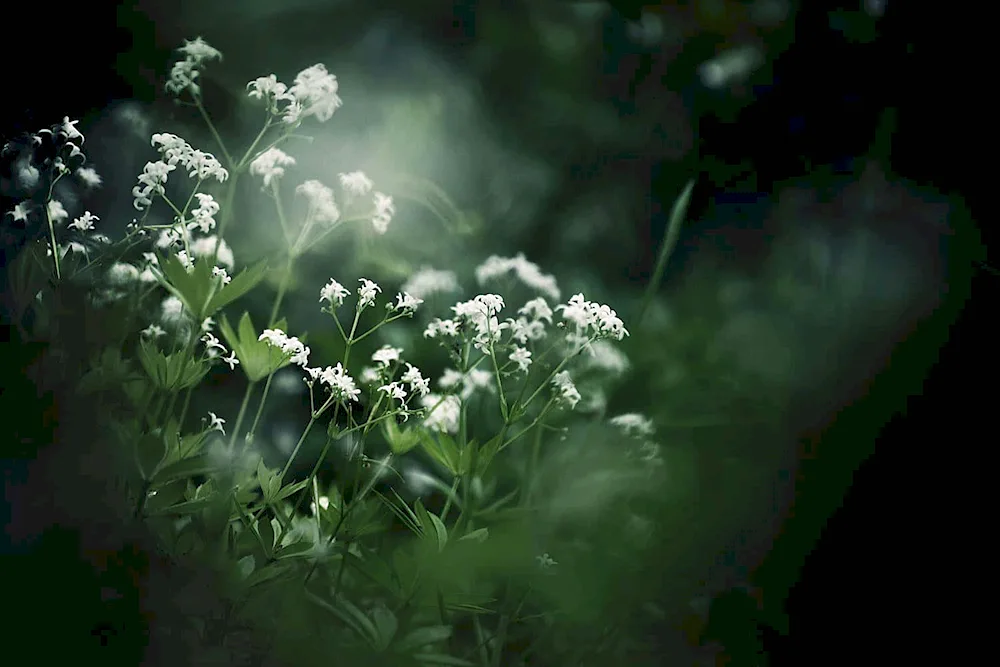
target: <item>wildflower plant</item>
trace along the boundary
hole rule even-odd
[[[84,136],[68,118],[24,143],[44,150],[34,169],[40,197],[19,202],[7,215],[16,223],[39,219],[47,234],[24,250],[10,271],[13,322],[30,338],[29,310],[48,336],[60,333],[44,307],[82,290],[125,305],[124,332],[101,342],[82,366],[78,390],[85,395],[123,395],[129,409],[105,414],[125,462],[122,474],[135,517],[148,523],[171,558],[206,558],[234,583],[234,607],[247,608],[277,586],[300,591],[302,602],[324,616],[322,627],[349,646],[361,645],[374,654],[407,656],[418,664],[503,664],[505,633],[519,612],[512,603],[514,566],[493,569],[508,578],[496,586],[453,564],[504,547],[534,573],[558,571],[561,557],[490,532],[492,515],[530,505],[530,494],[520,489],[502,496],[496,492],[497,465],[523,461],[527,489],[549,432],[562,432],[582,403],[576,382],[601,358],[622,371],[628,364],[614,346],[630,334],[615,310],[577,293],[563,301],[555,279],[523,256],[487,258],[474,273],[484,291],[441,312],[425,312],[427,299],[460,292],[456,274],[424,266],[397,290],[363,276],[333,275],[310,296],[344,345],[336,358],[308,346],[308,336],[279,316],[295,260],[340,227],[359,220],[384,235],[396,213],[394,201],[360,171],[340,173],[336,187],[310,178],[293,187],[306,208],[302,220],[292,221],[284,206],[283,184],[294,174],[296,158],[282,149],[291,135],[306,123],[329,121],[342,104],[337,78],[320,63],[303,69],[289,86],[272,74],[249,82],[246,97],[266,111],[263,127],[242,154],[229,152],[202,103],[200,81],[203,70],[223,56],[200,38],[185,43],[165,85],[168,92],[198,111],[218,144],[218,156],[192,146],[174,133],[153,133],[150,144],[158,159],[146,163],[131,192],[137,217],[119,242],[91,243],[103,220],[87,210],[74,217],[53,194],[53,184],[72,173],[90,188],[101,182],[93,168],[85,167]],[[254,322],[247,311],[232,322],[225,311],[255,288],[268,272],[267,260],[240,267],[224,239],[233,226],[236,183],[245,176],[259,181],[284,232],[281,281],[266,322]],[[309,395],[309,413],[297,442],[282,466],[268,466],[255,443],[275,373],[296,366]],[[402,498],[392,486],[398,463],[412,452],[428,458],[444,478],[445,505],[437,512]],[[193,390],[213,371],[243,375],[247,387],[235,416],[217,405],[191,406]],[[404,348],[382,343],[367,359],[359,359],[359,345],[400,319],[418,319],[423,334]],[[335,443],[350,443],[350,456],[336,483],[321,485],[319,473]],[[324,430],[324,447],[305,477],[291,473],[311,432]],[[501,278],[514,277],[537,295],[517,304],[490,289]],[[626,432],[647,439],[653,427],[640,415],[625,414],[610,421]],[[411,534],[387,550],[382,540],[391,519],[402,523]],[[434,378],[412,362],[429,352],[444,371]],[[470,620],[481,641],[463,641],[453,630],[462,619]],[[171,197],[164,186],[180,179],[187,187],[187,197]],[[486,613],[497,615],[492,641],[482,641]],[[154,225],[149,215],[154,206],[169,211],[171,222]],[[656,446],[645,441],[637,457],[650,461]],[[472,405],[488,418],[473,420]],[[521,586],[522,606],[531,586]]]

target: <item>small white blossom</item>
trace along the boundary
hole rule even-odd
[[[220,242],[217,236],[213,235],[196,239],[190,243],[190,248],[191,252],[194,257],[211,257],[216,250],[216,245],[218,245],[218,252],[216,258],[219,263],[230,270],[234,267],[234,257],[231,249],[224,240]]]
[[[454,369],[446,369],[437,382],[443,388],[448,389],[461,383],[462,385],[459,395],[463,401],[467,400],[478,390],[495,391],[493,373],[482,369],[474,368],[463,374]]]
[[[102,177],[91,167],[79,167],[75,173],[76,175],[84,185],[90,188],[94,188],[99,187],[102,183]]]
[[[167,180],[169,172],[174,170],[177,166],[161,161],[147,162],[142,173],[138,178],[139,185],[133,187],[132,194],[134,199],[133,205],[137,210],[141,211],[150,206],[154,196],[165,194],[164,185]]]
[[[220,431],[225,436],[225,431],[223,427],[226,420],[219,417],[213,412],[209,412],[210,421],[209,430],[216,430]]]
[[[511,331],[511,338],[524,345],[529,340],[537,340],[543,338],[546,334],[544,323],[539,320],[529,321],[523,317],[519,317],[515,320],[511,319],[506,320],[508,327]]]
[[[240,363],[236,355],[235,350],[231,351],[229,356],[223,358],[223,361],[229,365],[230,370],[234,370],[236,365]]]
[[[281,150],[275,147],[271,147],[263,152],[250,163],[249,170],[251,174],[261,176],[263,180],[264,187],[269,187],[274,179],[278,178],[284,175],[285,171],[284,167],[295,164],[295,159]]]
[[[144,338],[158,338],[166,334],[166,331],[161,327],[154,323],[153,323],[139,333]]]
[[[407,394],[403,386],[396,382],[389,382],[391,383],[379,387],[378,390],[384,392],[392,399],[399,400],[403,408],[406,409],[406,405],[405,401]]]
[[[176,252],[177,258],[185,269],[190,272],[194,269],[193,260],[189,257],[187,252],[183,250]]]
[[[354,196],[365,196],[373,189],[373,183],[361,170],[347,173],[340,173],[339,178],[341,185],[345,191]]]
[[[67,218],[68,214],[60,201],[52,199],[47,203],[47,210],[48,216],[53,223],[57,223]]]
[[[107,275],[108,280],[112,285],[119,286],[127,285],[135,281],[139,278],[139,270],[134,266],[128,263],[120,262],[115,262],[109,269]]]
[[[423,377],[420,370],[406,362],[407,370],[401,375],[401,381],[410,384],[411,392],[418,393],[422,396],[427,395],[430,389],[430,380]]]
[[[358,280],[363,284],[358,290],[359,301],[358,308],[363,309],[368,306],[374,305],[377,293],[381,293],[381,288],[374,282],[364,278]]]
[[[317,64],[301,71],[295,78],[293,86],[288,91],[300,108],[297,113],[299,117],[315,116],[319,122],[325,122],[333,115],[334,111],[342,105],[342,101],[337,94],[338,90],[338,83],[335,76],[329,73],[323,64]]]
[[[162,303],[161,309],[162,313],[161,317],[164,322],[173,324],[178,323],[184,318],[184,309],[183,302],[175,296],[168,296]]]
[[[531,363],[531,352],[523,347],[515,347],[514,351],[509,355],[509,359],[517,364],[520,372],[526,372]]]
[[[527,302],[518,311],[518,313],[532,318],[536,321],[540,320],[544,320],[551,323],[552,321],[553,312],[543,297],[538,297]]]
[[[372,356],[372,361],[381,364],[384,368],[394,361],[398,361],[403,350],[387,345],[385,345],[374,352]]]
[[[417,298],[425,299],[429,296],[436,293],[452,293],[460,289],[454,272],[445,270],[437,270],[430,267],[422,267],[412,275],[402,287],[402,291],[412,295]]]
[[[567,371],[562,371],[554,375],[551,381],[556,387],[559,393],[558,398],[559,400],[570,407],[570,409],[574,408],[581,398],[580,394]]]
[[[212,275],[221,278],[224,285],[228,285],[232,279],[228,274],[225,268],[217,266],[212,268]]]
[[[217,349],[224,354],[228,351],[226,349],[221,343],[217,337],[210,333],[207,333],[199,339],[205,344],[207,350],[212,357],[213,355],[213,350]]]
[[[85,211],[83,215],[73,220],[67,227],[78,229],[80,231],[89,231],[94,229],[94,222],[100,219],[89,211]]]
[[[338,362],[337,367],[327,367],[320,376],[321,381],[326,384],[334,397],[343,400],[352,400],[356,401],[360,391],[355,385],[354,381],[346,372],[342,365]]]
[[[453,434],[458,432],[460,422],[461,406],[461,401],[457,396],[449,395],[444,397],[434,394],[428,394],[420,398],[421,405],[429,410],[424,415],[423,424],[428,430]]]
[[[527,260],[523,253],[519,253],[514,258],[505,258],[494,255],[490,257],[475,270],[477,280],[481,285],[488,281],[496,279],[512,272],[525,285],[554,299],[559,299],[560,292],[553,276],[543,274],[537,265]]]
[[[198,227],[203,234],[207,234],[217,225],[213,217],[219,212],[219,205],[211,194],[197,193],[195,195],[199,201],[199,206],[192,211],[193,222],[189,224],[189,230]]]
[[[303,195],[309,204],[308,217],[318,222],[325,222],[334,223],[340,218],[340,212],[334,201],[333,190],[316,180],[308,180],[297,186],[296,193]]]
[[[379,192],[373,192],[375,212],[372,218],[372,224],[378,234],[385,234],[387,230],[395,211],[392,197]]]
[[[637,413],[626,413],[615,417],[609,420],[610,424],[619,428],[627,435],[633,436],[651,436],[654,432],[654,428],[652,423],[649,419],[642,415]]]
[[[363,367],[360,377],[362,382],[366,384],[373,384],[381,380],[381,373],[379,369],[374,367]]]
[[[450,319],[446,320],[436,319],[429,323],[423,334],[425,338],[435,338],[441,336],[454,337],[458,335],[458,322]]]
[[[397,293],[397,302],[393,309],[405,313],[413,313],[422,302],[423,304],[423,300],[414,297],[407,293]]]
[[[327,300],[333,307],[338,307],[342,305],[345,297],[349,295],[349,291],[342,285],[334,279],[331,279],[321,290],[320,303]]]
[[[12,216],[15,222],[27,222],[31,209],[31,202],[26,200],[21,202],[20,202],[14,207],[10,213]]]

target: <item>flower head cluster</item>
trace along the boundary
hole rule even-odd
[[[178,95],[185,90],[189,90],[193,95],[200,95],[200,87],[197,82],[201,69],[207,61],[214,59],[222,59],[221,53],[205,42],[200,36],[193,40],[185,40],[185,44],[178,49],[185,57],[180,61],[176,62],[172,68],[169,80],[165,87],[169,93]]]
[[[517,279],[527,286],[555,300],[560,299],[560,292],[554,277],[542,273],[538,265],[527,260],[523,253],[518,253],[514,258],[505,258],[494,255],[490,257],[475,270],[477,280],[480,285],[513,272]]]
[[[476,391],[483,390],[491,393],[495,393],[494,374],[485,369],[473,368],[463,374],[455,369],[449,368],[444,371],[438,381],[439,386],[447,390],[461,384],[461,388],[458,393],[462,401],[467,401]]]
[[[611,337],[620,340],[628,334],[621,319],[617,315],[609,306],[587,301],[582,293],[572,296],[568,303],[557,306],[564,320],[574,325],[574,331],[568,335],[575,341],[584,342],[592,337],[597,338]]]
[[[90,211],[86,211],[83,215],[73,220],[68,226],[68,227],[76,229],[82,232],[94,230],[94,222],[99,220],[98,216],[93,215]]]
[[[581,398],[580,394],[572,380],[568,371],[561,371],[553,376],[551,382],[555,386],[557,393],[557,400],[573,409]]]
[[[339,173],[339,179],[342,187],[349,195],[356,196],[364,196],[371,192],[374,183],[361,171],[355,171],[347,173]]]
[[[336,400],[357,401],[361,391],[356,385],[352,377],[348,375],[346,370],[339,361],[335,367],[328,366],[324,369],[304,367],[309,376],[307,382],[311,385],[317,378],[324,384]]]
[[[393,346],[385,345],[374,352],[371,359],[384,367],[388,367],[391,362],[399,360],[402,349],[391,347]]]
[[[387,304],[387,308],[409,315],[415,312],[418,306],[423,303],[423,299],[417,298],[405,292],[401,293],[397,293],[397,301],[394,307]]]
[[[361,285],[358,289],[359,302],[358,303],[358,309],[362,310],[367,307],[374,305],[377,294],[381,292],[381,288],[374,282],[364,278],[359,279]]]
[[[459,303],[452,307],[457,319],[472,326],[475,330],[474,343],[476,349],[483,350],[499,340],[503,330],[509,326],[505,323],[501,324],[496,316],[504,306],[504,302],[501,296],[494,294],[479,295],[469,301]]]
[[[288,337],[281,329],[265,329],[258,339],[260,341],[265,341],[273,347],[279,348],[283,354],[290,357],[289,361],[294,364],[304,367],[306,366],[310,352],[310,348],[306,346],[296,337]]]
[[[165,192],[164,186],[167,180],[169,173],[175,169],[175,165],[160,161],[155,162],[147,162],[142,173],[138,178],[139,184],[133,187],[132,194],[134,200],[133,205],[137,210],[141,211],[149,207],[152,203],[153,197],[157,195],[162,196]]]
[[[328,72],[323,64],[316,64],[299,72],[290,88],[278,81],[276,75],[272,74],[266,77],[259,77],[247,85],[248,96],[255,99],[267,101],[270,113],[275,116],[280,114],[284,123],[294,126],[307,116],[315,116],[320,123],[328,120],[343,103],[337,94],[339,86],[336,77]],[[282,108],[279,103],[285,103]]]
[[[372,218],[372,223],[374,228],[378,234],[385,234],[387,230],[392,218],[395,213],[395,209],[392,197],[379,192],[374,192],[373,196],[374,198],[375,212]]]
[[[538,297],[529,301],[518,310],[518,317],[514,319],[508,318],[507,325],[511,332],[511,338],[522,345],[545,337],[546,333],[545,323],[552,323],[552,311],[543,297]]]
[[[652,435],[654,431],[653,423],[646,417],[637,413],[626,413],[609,419],[610,424],[621,429],[626,435],[646,437]]]
[[[402,291],[420,299],[425,299],[434,293],[452,293],[458,291],[459,287],[455,273],[447,270],[437,270],[426,266],[413,273],[403,286]]]
[[[212,195],[204,193],[195,193],[200,205],[192,211],[192,222],[188,223],[188,229],[191,230],[198,228],[203,234],[207,234],[217,225],[214,216],[219,212],[219,205]]]
[[[344,300],[350,293],[346,288],[334,279],[331,279],[321,290],[319,303],[326,301],[330,303],[332,307],[338,307],[342,305]]]
[[[304,196],[309,204],[308,218],[318,222],[326,222],[335,223],[340,217],[340,212],[335,203],[332,190],[316,180],[309,180],[296,187],[296,192]]]
[[[194,148],[181,138],[169,133],[154,133],[151,139],[151,144],[156,147],[165,162],[170,165],[178,165],[188,170],[189,177],[204,180],[208,178],[214,178],[221,183],[226,181],[229,175],[227,171],[213,155]]]
[[[262,176],[264,187],[269,187],[274,180],[284,175],[285,170],[284,167],[294,165],[295,159],[281,150],[275,147],[271,147],[264,151],[250,162],[249,170],[252,175]]]
[[[423,424],[426,428],[432,431],[454,434],[459,431],[461,408],[461,400],[455,395],[442,396],[429,393],[421,397],[420,404],[429,411],[424,413]]]

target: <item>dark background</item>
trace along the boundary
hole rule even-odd
[[[785,639],[764,633],[774,664],[822,664],[849,659],[866,663],[922,654],[912,637],[938,635],[953,613],[939,606],[940,589],[956,585],[940,559],[942,548],[963,534],[956,520],[976,507],[971,482],[960,497],[951,490],[956,479],[965,479],[994,438],[983,428],[996,353],[985,346],[997,277],[977,263],[969,223],[951,246],[950,289],[938,312],[894,352],[888,370],[872,381],[862,400],[800,428],[802,467],[794,512],[751,582],[773,597],[789,592],[790,635]],[[859,158],[878,150],[890,171],[962,203],[972,212],[982,210],[984,174],[992,170],[982,156],[985,109],[976,99],[986,84],[977,64],[984,46],[975,33],[975,21],[940,6],[889,1],[869,41],[830,28],[828,2],[804,3],[776,39],[789,42],[773,60],[773,84],[752,90],[749,101],[731,102],[682,73],[676,82],[693,124],[692,145],[678,156],[664,149],[626,161],[605,158],[598,174],[572,180],[549,203],[555,209],[580,189],[623,177],[650,179],[651,201],[646,255],[628,270],[640,282],[649,274],[668,209],[688,169],[705,173],[695,191],[690,218],[709,215],[719,192],[739,186],[748,192],[770,193],[777,182],[809,176],[819,166],[850,173]],[[88,3],[51,9],[31,4],[5,10],[5,49],[11,70],[3,100],[4,135],[36,130],[68,115],[75,119],[125,97],[152,100],[178,36],[165,7],[154,13],[137,6]],[[623,1],[606,20],[604,92],[628,115],[658,102],[668,79],[665,59],[697,58],[698,42],[680,55],[640,49],[626,39],[625,17],[638,18],[637,6]],[[28,545],[5,544],[3,550],[30,557],[32,577],[51,572],[51,562],[61,561],[60,580],[45,587],[65,599],[91,595],[86,567],[75,565],[72,529]],[[411,11],[459,63],[468,44],[485,38],[476,3],[414,3]],[[54,394],[36,401],[20,370],[30,353],[4,347],[3,420],[25,420],[28,409],[51,415],[60,409]],[[738,592],[717,599],[710,622],[710,631],[732,648],[751,633],[754,605]],[[760,239],[768,231],[752,225],[732,232],[749,265],[767,249]],[[526,111],[513,105],[499,116],[512,132],[523,126],[527,142],[534,136]],[[13,447],[16,455],[4,459],[7,480],[21,474],[32,447]],[[577,154],[556,156],[568,165],[595,162],[582,146]],[[707,27],[709,43],[740,27],[724,24]],[[505,96],[508,81],[484,82],[487,95]],[[890,137],[877,134],[885,109],[893,109]],[[48,595],[39,612],[52,603],[73,623],[78,618]],[[40,580],[23,577],[25,596]],[[140,52],[148,72],[128,60]],[[739,175],[717,166],[745,164]],[[683,267],[685,244],[683,236],[676,266]]]

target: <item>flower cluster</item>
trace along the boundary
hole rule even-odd
[[[284,167],[294,165],[295,159],[283,151],[276,147],[271,147],[260,153],[255,159],[250,162],[249,171],[252,175],[262,176],[264,187],[269,187],[274,180],[284,175],[285,171]]]
[[[283,354],[290,357],[289,361],[294,364],[305,367],[311,350],[306,346],[296,337],[289,337],[281,329],[265,329],[258,339],[260,341],[265,341],[273,347],[279,348]]]
[[[504,306],[503,298],[495,294],[479,295],[469,301],[459,303],[452,307],[456,319],[474,328],[475,334],[473,341],[475,348],[482,351],[499,341],[503,330],[509,326],[505,323],[501,324],[496,316]],[[425,331],[425,337],[429,333]]]
[[[184,139],[169,133],[154,133],[151,139],[151,145],[156,147],[165,162],[170,165],[179,165],[188,170],[189,177],[204,180],[210,178],[214,178],[221,183],[226,181],[229,176],[228,172],[212,154],[193,148]]]
[[[609,306],[587,301],[582,293],[572,296],[568,303],[556,307],[561,313],[564,320],[574,325],[574,329],[567,337],[580,343],[593,337],[598,338],[612,337],[620,341],[629,333],[624,327],[623,322]]]
[[[437,270],[426,266],[413,273],[403,286],[402,291],[418,298],[425,299],[434,294],[441,293],[452,293],[460,290],[455,272],[444,270]]]
[[[514,258],[505,258],[494,255],[490,257],[475,270],[477,280],[480,285],[506,275],[511,272],[525,285],[555,300],[560,299],[560,292],[553,276],[543,274],[537,264],[531,262],[526,259],[523,253],[518,253]]]
[[[334,201],[333,190],[316,180],[308,180],[296,187],[296,193],[303,195],[306,199],[309,207],[307,219],[313,221],[335,223],[340,217],[340,212]]]
[[[343,103],[337,93],[339,85],[335,76],[327,71],[323,64],[316,64],[299,72],[290,88],[283,83],[279,82],[274,74],[256,79],[247,85],[248,96],[255,99],[267,101],[270,113],[275,116],[280,114],[284,123],[294,126],[306,117],[313,116],[320,122],[326,122]]]
[[[555,387],[557,392],[557,400],[573,409],[581,398],[580,394],[572,380],[568,371],[561,371],[553,376],[551,382]]]
[[[422,406],[428,410],[424,415],[423,426],[429,430],[453,434],[457,433],[460,425],[461,401],[456,395],[449,395],[443,396],[429,393],[421,397],[420,402]]]
[[[224,345],[209,331],[204,334],[200,340],[205,344],[206,350],[206,355],[210,358],[214,358],[220,355],[225,355],[227,351]],[[231,351],[228,357],[224,357],[223,361],[228,364],[231,370],[235,369],[235,366],[239,364],[235,351]]]
[[[221,60],[222,56],[220,52],[205,42],[200,36],[193,40],[185,40],[185,45],[177,49],[186,57],[173,65],[168,82],[165,86],[167,92],[177,95],[186,90],[191,92],[195,96],[200,95],[200,87],[197,82],[201,69],[207,61],[215,59]]]
[[[335,400],[350,401],[357,401],[361,391],[356,385],[353,379],[339,361],[335,367],[328,366],[324,369],[304,367],[308,375],[307,381],[310,385],[317,379],[326,386]]]

